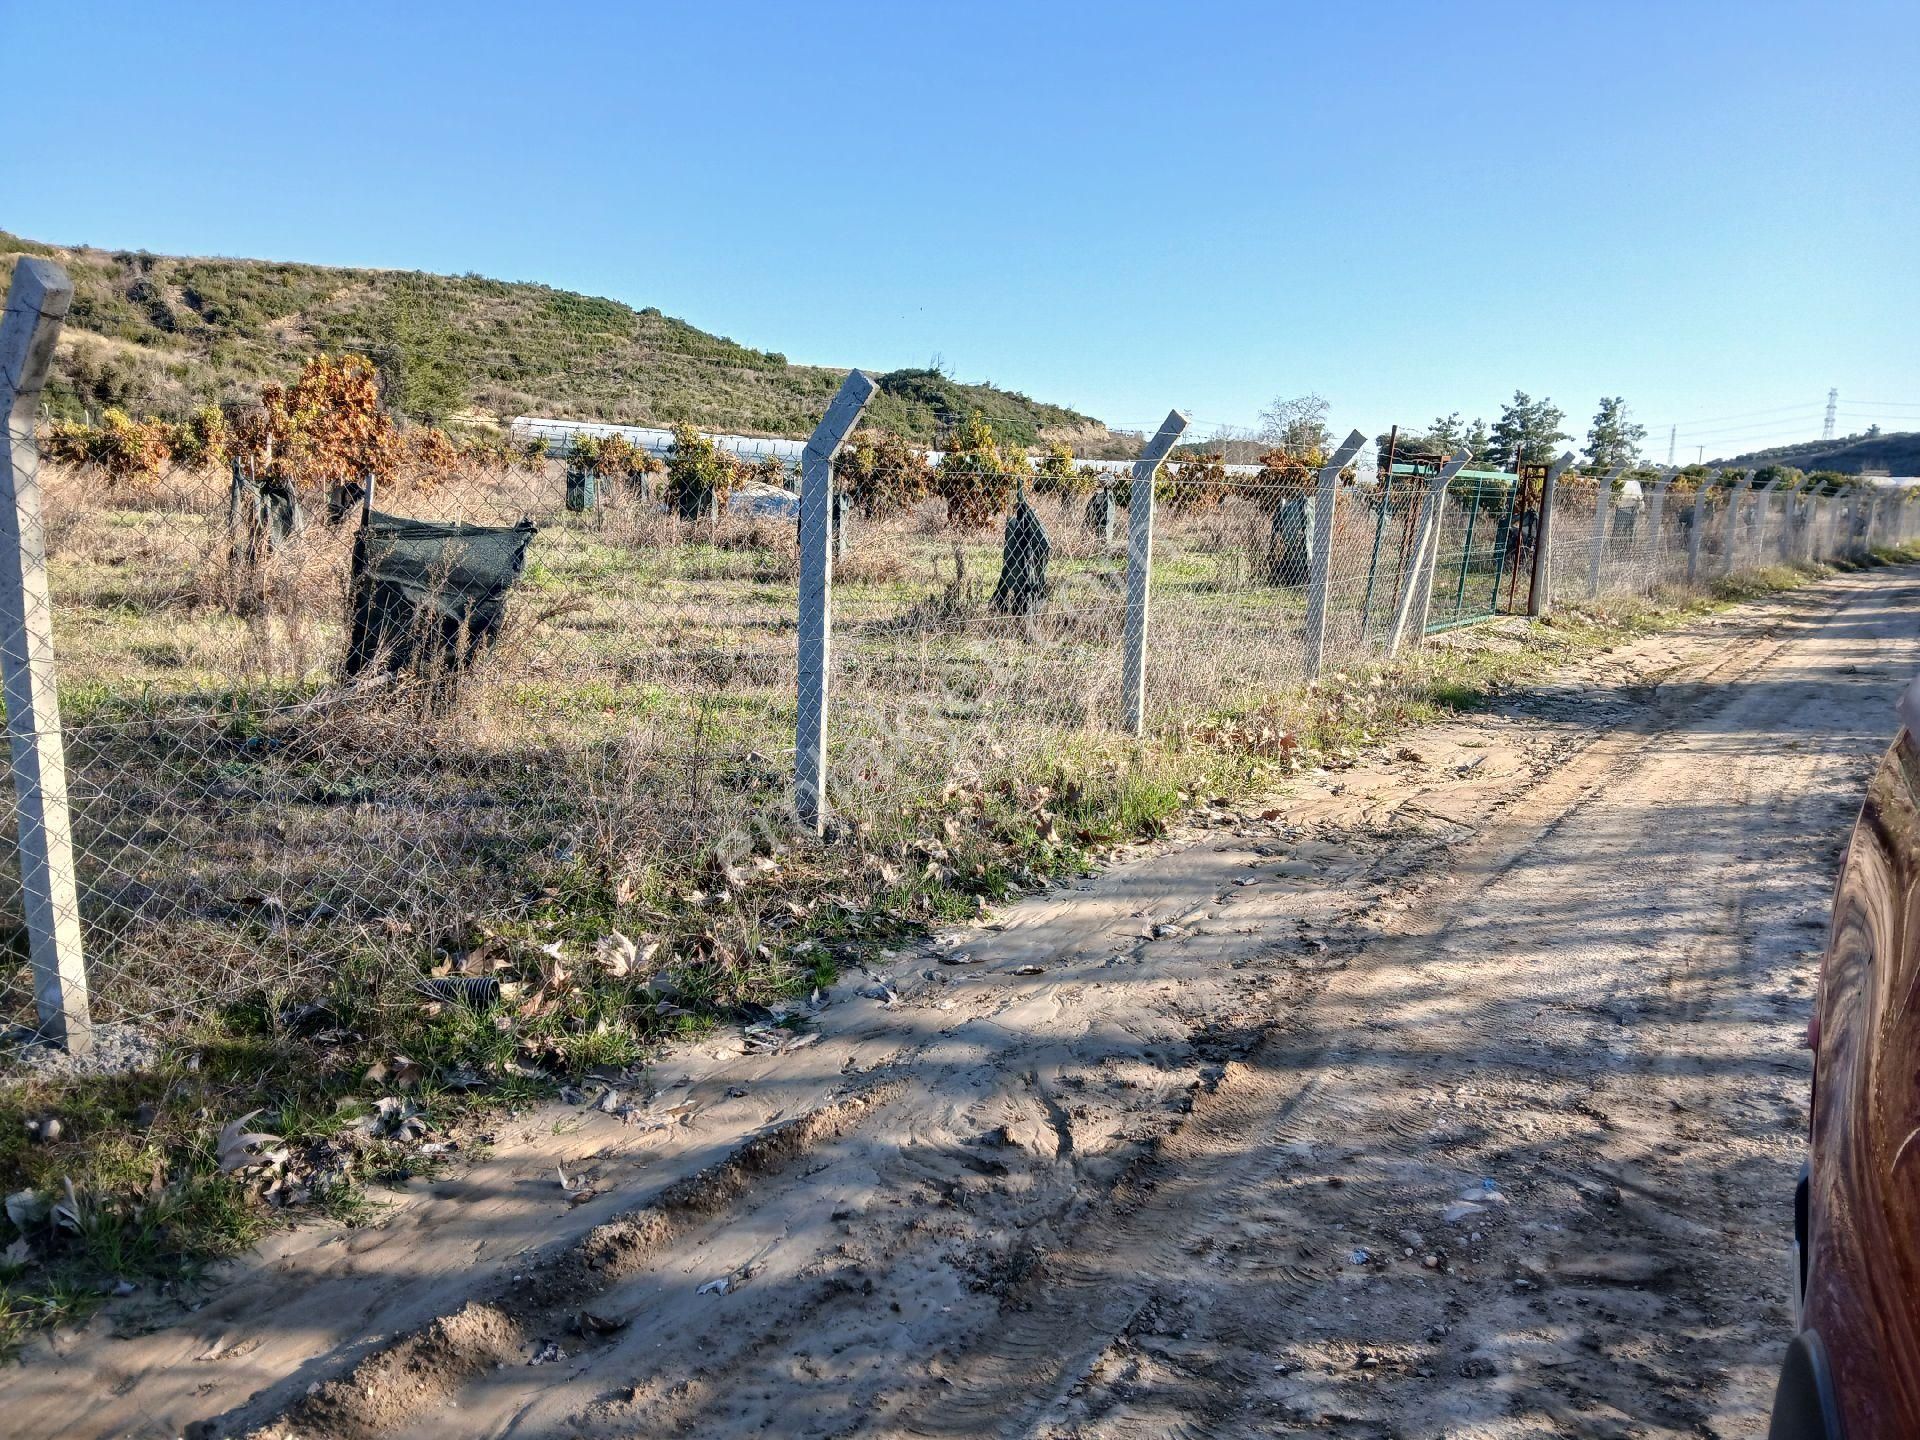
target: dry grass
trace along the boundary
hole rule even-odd
[[[621,483],[589,514],[567,513],[558,465],[506,469],[466,461],[451,471],[403,474],[376,498],[380,509],[431,519],[540,526],[503,635],[455,686],[341,683],[352,529],[311,512],[303,535],[255,563],[234,563],[224,474],[176,472],[136,491],[105,494],[88,474],[46,475],[56,626],[94,988],[102,1014],[178,1025],[255,993],[321,988],[343,971],[404,986],[484,929],[553,913],[556,886],[581,925],[686,932],[735,967],[767,942],[759,919],[727,910],[711,923],[688,910],[719,856],[806,853],[787,808],[795,684],[797,539],[791,518],[738,515],[684,522]],[[1052,546],[1049,603],[1031,616],[998,615],[989,603],[1001,566],[999,531],[954,533],[938,500],[885,520],[858,521],[836,571],[831,766],[841,832],[883,856],[911,847],[955,784],[981,791],[1078,768],[1132,767],[1153,781],[1160,760],[1115,731],[1125,630],[1124,553],[1084,525],[1084,501],[1034,497]],[[1274,507],[1237,494],[1214,506],[1160,509],[1148,663],[1149,728],[1177,770],[1186,745],[1303,690],[1303,587],[1266,583]],[[1400,492],[1385,512],[1349,503],[1336,514],[1327,637],[1329,671],[1369,662],[1385,640],[1407,556],[1412,497]],[[29,1013],[15,897],[0,897],[14,921],[13,966],[0,1002],[15,1019]],[[1455,507],[1442,530],[1442,551],[1468,547],[1469,511]],[[716,993],[747,994],[721,963],[705,984]],[[826,874],[867,863],[856,854],[806,862]],[[1495,554],[1484,526],[1470,548]]]
[[[244,1243],[276,1205],[351,1204],[353,1166],[413,1164],[389,1142],[345,1138],[365,1118],[367,1066],[403,1052],[422,1067],[421,1099],[441,1126],[471,1107],[529,1094],[535,1080],[636,1063],[659,1038],[770,1004],[787,1009],[842,961],[936,919],[961,917],[1037,875],[1077,868],[1109,840],[1149,833],[1195,800],[1267,785],[1304,755],[1327,763],[1440,707],[1466,704],[1654,614],[1634,604],[1490,643],[1436,645],[1395,669],[1366,664],[1382,632],[1360,624],[1375,527],[1347,518],[1338,532],[1327,681],[1300,685],[1301,593],[1247,579],[1259,513],[1164,514],[1150,654],[1151,735],[1117,735],[1122,557],[1079,528],[1077,509],[1042,508],[1054,545],[1052,603],[1019,620],[991,610],[1000,536],[950,533],[932,507],[857,529],[837,583],[831,751],[835,829],[826,845],[795,829],[789,813],[795,650],[792,524],[781,521],[678,522],[622,493],[589,516],[565,513],[556,469],[411,479],[381,507],[439,518],[540,524],[504,633],[452,692],[429,681],[342,685],[348,540],[324,527],[237,576],[228,562],[221,477],[176,476],[146,495],[100,495],[76,476],[49,476],[56,623],[91,976],[101,1017],[138,1020],[166,1042],[154,1072],[105,1082],[15,1076],[0,1086],[0,1177],[8,1190],[74,1183],[100,1225],[82,1238],[35,1230],[24,1290],[0,1276],[0,1334],[79,1313],[101,1275],[148,1274]],[[274,1188],[213,1172],[211,1136],[223,1121],[259,1108],[295,1154]],[[30,1018],[16,895],[0,895],[13,924],[5,1003],[13,1019]],[[28,1144],[26,1119],[62,1116],[59,1144]],[[473,1004],[432,992],[434,980],[472,981]]]

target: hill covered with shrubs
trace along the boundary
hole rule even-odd
[[[265,382],[291,383],[315,352],[363,354],[374,360],[390,407],[417,421],[495,424],[522,413],[794,436],[812,428],[846,371],[791,363],[782,354],[752,349],[651,309],[527,282],[239,259],[179,257],[42,244],[0,231],[0,273],[10,273],[15,254],[50,255],[72,275],[76,293],[46,399],[56,418],[98,417],[108,409],[178,421],[206,405],[253,398]],[[1091,417],[993,386],[960,383],[937,371],[915,369],[885,374],[868,420],[907,438],[933,443],[976,412],[1006,439],[1025,445],[1065,439],[1083,453],[1125,453],[1126,444]]]
[[[1749,452],[1716,463],[1740,469],[1786,464],[1808,472],[1821,471],[1846,475],[1883,474],[1895,476],[1920,476],[1920,432],[1880,433],[1877,428],[1871,432],[1822,441],[1810,441]]]

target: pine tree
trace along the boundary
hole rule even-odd
[[[1638,458],[1640,446],[1646,435],[1646,428],[1630,420],[1624,398],[1603,396],[1587,437],[1586,448],[1589,464],[1602,471],[1633,464]]]
[[[1476,416],[1463,438],[1462,442],[1470,452],[1473,463],[1481,463],[1487,460],[1491,442],[1488,427],[1482,418]]]
[[[1487,441],[1493,458],[1504,464],[1516,457],[1524,463],[1552,460],[1555,447],[1572,437],[1560,428],[1565,418],[1564,412],[1545,397],[1535,402],[1526,392],[1516,390],[1512,402],[1503,406],[1501,416],[1492,429]]]

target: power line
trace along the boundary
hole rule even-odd
[[[1838,388],[1834,387],[1829,389],[1826,405],[1822,436],[1822,440],[1832,440],[1835,430],[1836,408],[1838,400]]]
[[[1677,426],[1683,430],[1700,425],[1803,411],[1811,413],[1819,410],[1819,402],[1813,402],[1737,413],[1713,417],[1697,417],[1690,419],[1666,422]]]

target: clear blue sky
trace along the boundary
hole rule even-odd
[[[941,355],[952,370],[1140,425],[1181,404],[1203,425],[1248,424],[1276,393],[1322,392],[1339,427],[1421,423],[1443,409],[1489,416],[1515,387],[1554,397],[1583,431],[1600,394],[1623,393],[1664,447],[1669,420],[1714,451],[1816,434],[1828,385],[1842,390],[1841,429],[1920,425],[1920,4],[1637,3],[920,5],[676,4],[13,4],[0,12],[8,110],[40,123],[0,157],[0,226],[53,242],[481,273],[606,294],[802,360],[892,369]]]

